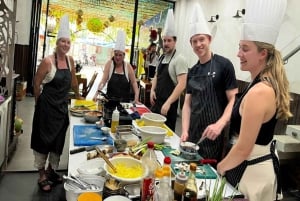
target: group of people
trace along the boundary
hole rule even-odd
[[[159,58],[155,58],[157,62],[150,95],[151,111],[167,116],[166,126],[175,131],[179,97],[185,92],[185,97],[182,112],[182,122],[181,141],[188,141],[196,143],[201,143],[199,153],[202,157],[217,159],[218,163],[215,167],[220,175],[224,175],[238,166],[243,162],[259,158],[264,158],[247,166],[239,182],[239,189],[250,201],[269,200],[276,200],[280,189],[277,169],[278,159],[274,151],[273,135],[277,119],[287,119],[292,116],[289,109],[289,86],[280,53],[274,46],[277,38],[279,28],[286,6],[286,0],[268,0],[264,5],[258,0],[247,0],[245,20],[243,24],[238,53],[241,70],[251,72],[251,83],[243,92],[239,93],[234,67],[230,60],[220,55],[213,53],[210,47],[213,37],[198,4],[192,16],[189,33],[190,44],[198,59],[197,63],[190,68],[185,57],[176,50],[176,35],[174,18],[172,10],[168,10],[163,36],[163,54]],[[40,174],[39,185],[43,191],[50,191],[53,183],[61,182],[61,178],[55,172],[61,155],[66,131],[69,123],[68,119],[66,95],[72,83],[77,96],[74,62],[72,57],[66,55],[70,48],[70,38],[67,34],[57,38],[57,47],[54,54],[44,59],[38,69],[35,80],[35,85],[36,108],[34,116],[31,147],[34,151],[35,159],[35,165],[39,170]],[[96,93],[94,99],[107,83],[107,96],[122,100],[132,100],[139,104],[139,92],[134,72],[130,64],[124,61],[125,53],[125,35],[124,31],[119,31],[113,57],[105,65],[103,76]],[[265,13],[268,19],[277,19],[276,23],[270,24],[270,21],[255,21],[254,17],[257,12]],[[276,9],[272,12],[266,11],[271,3]],[[49,166],[45,170],[45,163],[49,156]],[[230,140],[226,137],[225,133],[229,134]],[[42,93],[40,87],[43,83]],[[229,142],[230,148],[226,149]],[[130,91],[134,92],[132,97]]]

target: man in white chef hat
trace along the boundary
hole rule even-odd
[[[98,90],[95,94],[93,99],[96,100],[99,93],[104,87],[107,83],[107,90],[106,92],[108,97],[113,98],[122,102],[128,102],[133,100],[135,103],[139,103],[139,92],[135,75],[134,71],[132,67],[129,63],[125,61],[125,55],[126,35],[124,31],[120,29],[117,33],[117,36],[114,51],[113,50],[114,55],[105,65],[102,78],[98,86]],[[131,95],[131,86],[133,90],[134,94],[135,95]]]
[[[169,9],[167,15],[163,32],[163,54],[159,60],[156,71],[156,73],[152,81],[152,86],[150,96],[150,101],[152,106],[150,111],[161,114],[167,117],[166,125],[172,130],[175,131],[176,122],[177,116],[178,100],[180,96],[184,90],[186,85],[186,77],[188,69],[188,65],[186,61],[182,55],[176,50],[176,43],[177,39],[176,35],[174,17],[172,9]]]
[[[248,87],[234,105],[231,120],[231,130],[238,135],[238,139],[226,157],[218,164],[217,169],[220,174],[225,176],[230,183],[236,180],[238,173],[235,168],[240,168],[243,161],[248,160],[248,165],[236,183],[239,183],[239,191],[243,193],[247,199],[252,201],[273,200],[277,200],[281,192],[281,186],[279,174],[279,163],[278,158],[275,153],[275,141],[272,141],[277,120],[286,120],[291,117],[290,108],[289,84],[286,75],[281,54],[274,46],[276,41],[285,12],[287,4],[287,0],[246,0],[246,13],[242,29],[241,39],[239,45],[238,57],[240,58],[240,66],[241,70],[250,72],[252,81]]]
[[[71,46],[69,24],[69,19],[67,15],[61,16],[60,27],[57,37],[56,46],[54,53],[46,57],[41,62],[34,77],[34,94],[36,103],[35,108],[32,127],[31,146],[35,157],[34,166],[38,169],[39,173],[38,185],[41,191],[46,192],[50,192],[55,185],[64,182],[62,178],[56,171],[59,165],[61,155],[63,150],[65,139],[67,129],[69,125],[68,102],[69,91],[72,88],[75,93],[77,99],[79,99],[78,86],[75,74],[75,67],[73,57],[67,55]],[[47,159],[48,161],[48,166],[46,167]]]
[[[202,11],[200,4],[195,3],[191,17],[191,21],[189,27],[189,39],[194,52],[198,56],[198,61],[190,70],[187,77],[187,81],[186,94],[182,112],[184,114],[182,118],[182,128],[181,141],[189,141],[197,144],[201,142],[199,153],[203,158],[210,158],[218,160],[221,160],[224,147],[224,129],[227,125],[230,119],[231,111],[235,96],[238,91],[234,68],[230,60],[211,51],[210,46],[212,39],[212,35]],[[205,139],[203,142],[199,139]]]

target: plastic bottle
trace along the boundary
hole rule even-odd
[[[173,201],[174,199],[173,191],[170,185],[169,186],[169,181],[168,177],[163,177],[160,181],[159,186],[155,189],[157,189],[155,193],[154,201]]]
[[[186,201],[197,201],[197,196],[198,192],[196,182],[196,178],[195,176],[197,165],[196,163],[190,163],[190,171],[187,182],[186,183],[183,195],[183,200]]]
[[[167,157],[164,158],[163,166],[162,167],[163,173],[163,177],[167,177],[167,178],[169,182],[170,187],[172,185],[171,180],[171,158],[167,156]]]
[[[148,175],[142,180],[141,189],[141,201],[146,201],[153,200],[153,198],[155,190],[155,171],[159,168],[159,164],[158,164],[156,155],[154,151],[154,143],[152,142],[148,142],[147,145],[148,149],[147,150],[143,155],[141,159],[143,165],[147,166],[148,171]]]
[[[111,131],[112,133],[116,133],[116,129],[119,124],[119,116],[120,114],[116,106],[116,109],[113,111],[112,116],[111,127]]]
[[[179,170],[181,171],[177,173],[175,178],[174,185],[174,200],[177,201],[181,201],[182,199],[182,198],[184,191],[186,183],[188,179],[187,175],[185,173],[182,168],[182,170]]]

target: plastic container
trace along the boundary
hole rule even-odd
[[[116,107],[112,114],[111,128],[111,132],[114,133],[116,133],[117,126],[119,126],[119,118],[120,114],[117,108],[118,107]]]
[[[83,193],[79,195],[77,201],[102,201],[102,196],[99,194],[92,192],[85,192],[87,193]]]
[[[83,194],[81,193],[91,192],[96,193],[100,195],[102,194],[104,184],[105,180],[105,178],[100,176],[89,175],[85,175],[79,178],[90,184],[95,184],[101,188],[98,190],[74,190],[66,181],[64,184],[64,188],[66,192],[66,200],[69,201],[77,201],[79,195]]]
[[[154,113],[143,113],[142,118],[143,122],[144,120],[144,125],[147,126],[155,126],[162,127],[163,125],[166,121],[167,120],[166,117],[160,114]]]
[[[152,142],[159,144],[164,143],[164,141],[167,131],[165,128],[163,128],[155,126],[143,126],[138,128],[139,132],[140,130],[140,136],[142,137],[142,141],[143,140],[150,137]]]

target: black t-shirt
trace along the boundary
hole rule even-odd
[[[235,72],[232,62],[228,59],[222,56],[215,54],[212,56],[213,59],[201,65],[199,61],[198,62],[198,63],[193,66],[189,71],[187,77],[187,81],[186,92],[187,94],[191,94],[192,92],[191,88],[188,84],[188,80],[192,77],[190,76],[199,75],[204,75],[202,76],[208,75],[208,72],[212,71],[213,74],[214,72],[213,82],[217,95],[218,99],[222,106],[222,110],[226,107],[228,102],[226,94],[226,90],[237,88],[237,83],[236,79]]]

